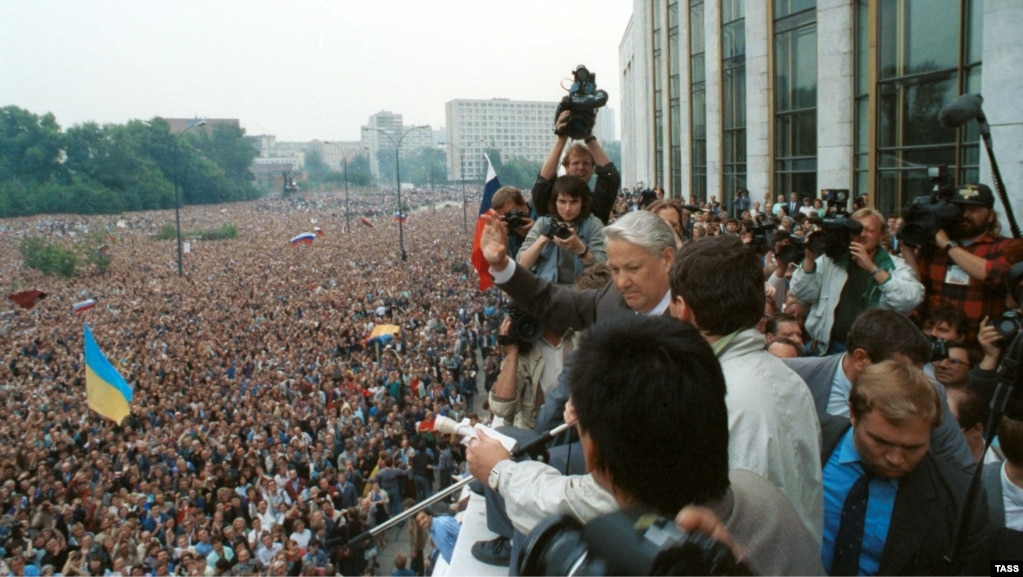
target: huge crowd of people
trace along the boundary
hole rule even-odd
[[[877,545],[850,561],[840,546],[844,500],[859,476],[916,483],[921,470],[958,488],[993,433],[982,426],[1002,350],[992,319],[1013,304],[1020,244],[1000,237],[990,189],[971,185],[954,191],[963,218],[919,248],[899,242],[898,222],[854,199],[849,223],[825,248],[809,240],[839,203],[830,198],[736,195],[732,205],[681,199],[658,188],[607,194],[618,173],[596,144],[569,147],[563,163],[570,176],[553,178],[566,139],[561,136],[529,199],[544,191],[544,210],[513,188],[499,190],[484,236],[484,254],[498,288],[480,292],[462,208],[421,203],[405,213],[400,247],[396,220],[378,198],[359,196],[361,216],[348,227],[339,195],[313,194],[183,210],[182,230],[237,226],[237,239],[208,241],[188,237],[180,276],[174,242],[155,238],[168,213],[137,213],[115,217],[41,216],[0,222],[0,274],[8,293],[31,288],[48,294],[31,309],[11,304],[0,316],[0,393],[5,409],[0,431],[0,568],[13,574],[116,575],[372,575],[386,532],[364,541],[352,539],[451,483],[453,474],[468,469],[485,487],[489,520],[507,517],[497,539],[474,545],[472,554],[488,564],[509,564],[514,534],[525,532],[539,511],[602,511],[613,506],[614,477],[579,485],[570,480],[541,492],[508,461],[508,451],[482,443],[468,450],[425,425],[438,415],[474,419],[481,382],[506,423],[526,427],[547,419],[560,394],[563,328],[582,329],[625,312],[678,318],[697,327],[719,360],[728,389],[728,465],[770,484],[805,542],[824,548],[812,564],[753,549],[751,558],[764,567],[801,567],[810,572],[936,570],[925,548],[941,546],[941,538],[917,548],[929,561],[886,559]],[[82,325],[88,323],[104,353],[134,387],[130,417],[113,424],[87,408]],[[22,266],[18,240],[32,236],[71,244],[100,234],[111,266],[64,280]],[[411,533],[411,548],[394,559],[395,574],[429,574],[428,542],[449,562],[459,526],[428,511],[402,526]],[[539,338],[534,371],[522,369],[507,334],[508,294],[548,325]],[[868,451],[870,440],[919,454],[882,473],[882,449],[845,468],[850,450]],[[1018,431],[1008,431],[1006,451],[988,453],[992,472],[1007,458],[1004,479],[1019,475]],[[901,393],[879,387],[891,381],[920,389],[908,417],[885,412]],[[992,475],[989,487],[1008,486],[1003,527],[1022,525],[1011,488]],[[985,528],[981,507],[967,563],[952,570],[974,570]],[[907,421],[920,421],[913,448],[899,442]],[[593,192],[571,179],[595,174],[601,184]],[[549,248],[548,262],[528,251],[538,241]],[[368,338],[382,324],[399,328],[385,337]],[[599,272],[596,285],[563,286]],[[315,230],[313,241],[293,244],[288,239]],[[885,506],[899,508],[906,498],[890,493]],[[949,529],[951,512],[928,526]],[[73,304],[90,298],[96,305],[76,313]],[[895,515],[889,522],[902,531],[908,519]],[[879,422],[890,433],[861,432]],[[871,386],[886,407],[870,405]]]
[[[461,206],[410,206],[403,229],[407,261],[399,259],[397,222],[384,207],[365,221],[353,217],[351,231],[344,232],[344,205],[337,195],[311,195],[213,207],[187,207],[181,214],[186,241],[182,276],[178,276],[175,241],[153,238],[171,213],[134,213],[116,217],[38,216],[0,223],[0,264],[6,292],[35,288],[48,294],[30,310],[9,303],[0,317],[0,386],[4,415],[0,436],[0,533],[4,573],[205,575],[224,574],[360,574],[374,569],[373,553],[384,537],[359,548],[344,545],[352,537],[401,510],[401,500],[433,492],[433,477],[448,480],[463,459],[461,449],[416,426],[441,413],[458,419],[471,416],[479,353],[487,352],[500,321],[500,293],[479,293],[476,272],[467,264],[472,233],[463,234]],[[100,231],[111,259],[107,272],[88,269],[67,281],[23,267],[18,242],[27,236],[76,245]],[[130,416],[116,425],[87,408],[82,325],[89,324],[102,351],[134,389]],[[236,240],[196,241],[188,231],[216,229],[225,223],[237,226]],[[397,325],[401,331],[389,340],[365,341],[376,325]],[[320,229],[312,244],[289,245],[296,234]],[[409,555],[410,566],[423,573],[422,544]],[[95,299],[93,308],[75,314],[72,303]]]

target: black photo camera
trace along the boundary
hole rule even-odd
[[[555,115],[555,123],[560,116],[562,112],[567,110],[571,112],[564,129],[560,131],[556,128],[554,132],[560,136],[567,136],[577,140],[582,139],[591,133],[596,120],[596,109],[602,107],[607,103],[608,97],[606,91],[596,88],[595,74],[591,73],[584,65],[578,65],[573,73],[574,80],[567,95],[563,97],[558,106]]]
[[[504,312],[511,318],[512,322],[508,335],[498,335],[497,339],[499,344],[505,346],[513,344],[518,344],[520,348],[524,345],[529,346],[538,341],[542,336],[544,329],[543,323],[518,306],[513,305],[504,309]],[[524,353],[527,351],[520,351]]]
[[[929,337],[930,351],[930,362],[936,362],[940,360],[948,358],[948,349],[947,340],[934,337]]]
[[[510,210],[501,217],[505,222],[510,230],[515,230],[524,227],[529,216],[525,211],[515,209]]]
[[[570,227],[565,223],[556,220],[552,220],[550,226],[548,236],[565,240],[571,237],[572,231]]]
[[[751,575],[750,568],[735,558],[728,547],[702,534],[681,532],[672,519],[633,510],[628,510],[603,515],[583,525],[574,518],[563,515],[548,518],[535,527],[527,538],[518,562],[518,575],[586,575]]]

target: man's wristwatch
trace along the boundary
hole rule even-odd
[[[498,486],[499,482],[500,474],[495,465],[489,473],[487,479],[487,484],[494,492],[498,491]]]
[[[944,248],[945,252],[947,253],[953,249],[961,246],[958,242],[953,240],[949,240]]]
[[[591,142],[596,140],[596,137],[592,135],[590,135],[584,138],[584,143],[588,144]]]

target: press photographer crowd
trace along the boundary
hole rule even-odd
[[[187,275],[165,265],[167,245],[151,238],[163,217],[148,212],[128,215],[112,230],[110,271],[67,282],[20,269],[16,240],[28,235],[63,239],[105,227],[102,217],[30,217],[0,222],[0,275],[41,289],[14,293],[0,320],[0,397],[5,408],[0,435],[0,575],[452,575],[456,546],[499,574],[542,575],[961,575],[990,574],[995,563],[1023,560],[1023,310],[1023,246],[1000,185],[955,184],[943,172],[902,211],[885,215],[846,190],[738,192],[727,203],[640,184],[630,190],[592,132],[597,111],[608,99],[581,65],[554,121],[554,143],[531,191],[502,186],[491,199],[472,250],[457,209],[414,206],[404,221],[408,261],[390,254],[393,231],[382,217],[345,232],[332,197],[268,199],[183,214],[190,228],[229,218],[241,224],[238,241],[199,242],[187,256]],[[93,382],[123,374],[131,388],[124,419],[106,418],[94,410]],[[471,501],[486,510],[485,527],[497,537],[466,544],[464,511]],[[87,353],[92,333],[111,366],[99,369]],[[286,239],[314,223],[322,227],[303,244]],[[1015,238],[1002,234],[995,203],[1001,202]]]

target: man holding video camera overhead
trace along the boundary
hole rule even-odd
[[[876,210],[866,208],[855,211],[848,219],[826,219],[823,225],[824,230],[813,233],[804,246],[804,261],[793,274],[790,289],[797,298],[811,305],[806,322],[811,341],[809,349],[813,354],[822,355],[844,352],[846,336],[859,313],[868,308],[882,307],[908,314],[923,300],[924,289],[911,266],[897,256],[889,254],[880,244],[885,233],[886,219]],[[815,242],[814,236],[826,242]]]
[[[990,188],[983,184],[966,184],[949,193],[947,203],[958,209],[951,218],[938,216],[935,230],[925,230],[929,234],[923,241],[907,238],[903,231],[914,225],[922,231],[927,228],[914,220],[913,211],[906,212],[904,227],[899,231],[902,255],[908,263],[919,271],[926,291],[925,308],[935,307],[945,304],[960,308],[965,312],[968,321],[967,340],[972,340],[977,335],[980,323],[985,317],[995,319],[1006,309],[1005,298],[1006,294],[1005,279],[1010,267],[1005,251],[1014,241],[996,233],[997,219],[994,210],[994,197]]]
[[[558,108],[554,131],[556,136],[555,143],[543,164],[531,192],[532,201],[539,217],[549,213],[550,200],[559,162],[564,167],[567,174],[578,177],[588,184],[594,173],[598,176],[592,194],[592,213],[606,225],[621,185],[620,173],[602,148],[597,138],[591,133],[595,123],[597,109],[606,103],[607,93],[596,89],[595,76],[583,66],[578,66],[574,72],[575,81],[569,94],[564,97]],[[564,153],[570,137],[576,141]]]

